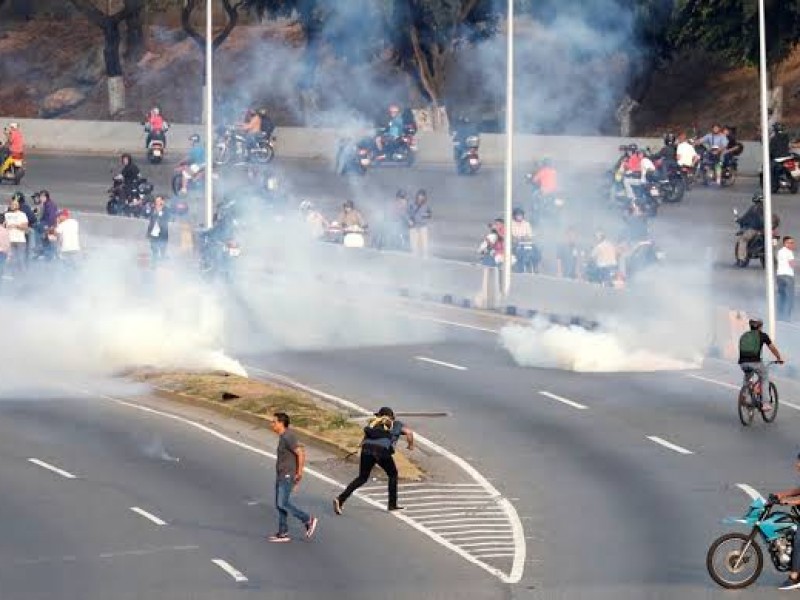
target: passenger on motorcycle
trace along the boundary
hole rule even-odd
[[[623,179],[623,184],[628,198],[633,202],[636,198],[636,194],[634,186],[640,186],[646,184],[653,177],[657,176],[657,170],[655,165],[651,159],[639,148],[626,165],[626,173]],[[638,172],[632,170],[638,166]]]
[[[674,133],[665,133],[663,140],[665,145],[652,157],[654,161],[659,161],[658,174],[661,179],[667,179],[670,167],[674,168],[677,163],[677,139]]]
[[[165,133],[166,129],[166,122],[161,114],[160,108],[156,106],[151,109],[146,118],[144,123],[147,133],[145,144],[145,148],[149,148],[151,141],[155,139],[163,142],[166,148],[166,137]]]
[[[779,586],[779,590],[791,590],[800,589],[800,544],[796,534],[795,536],[795,543],[792,544],[791,565],[791,569],[785,582]],[[771,494],[768,499],[769,502],[782,505],[796,506],[800,506],[800,487],[795,487]],[[800,454],[797,454],[795,469],[800,472]]]
[[[631,144],[627,149],[617,172],[616,177],[621,180],[627,197],[632,200],[636,197],[632,186],[640,184],[641,168],[643,154],[635,144]]]
[[[782,364],[783,360],[779,351],[767,334],[762,331],[763,323],[762,319],[749,319],[750,330],[741,335],[739,341],[739,358],[738,363],[743,371],[748,368],[756,371],[760,375],[762,393],[769,393],[769,374],[768,365],[762,362],[762,348],[766,345],[778,363]]]
[[[273,134],[275,129],[275,125],[269,116],[266,108],[260,108],[257,112],[261,120],[261,134],[267,138],[271,138]]]
[[[7,138],[5,145],[0,146],[0,164],[3,164],[0,168],[0,174],[5,173],[11,166],[13,159],[24,159],[24,138],[17,122],[11,122],[5,130]]]
[[[343,203],[343,208],[337,217],[337,221],[344,230],[361,228],[362,229],[366,228],[366,222],[360,212],[356,210],[352,200],[348,200]]]
[[[321,213],[315,209],[314,205],[309,201],[302,201],[299,206],[302,219],[307,226],[313,239],[318,240],[323,239],[329,227],[329,223]]]
[[[539,163],[535,165],[535,170],[531,177],[532,184],[537,188],[539,193],[543,196],[552,196],[558,193],[558,179],[557,172],[550,158],[545,157]]]
[[[728,145],[728,138],[723,134],[721,126],[716,122],[712,127],[711,131],[698,141],[698,144],[708,149],[703,159],[708,162],[708,164],[714,168],[716,184],[721,186],[722,163],[720,159],[722,154]]]
[[[513,267],[514,272],[527,272],[531,273],[538,272],[539,264],[541,260],[541,255],[539,249],[533,244],[533,229],[529,221],[525,220],[525,214],[523,208],[515,208],[512,213],[513,219],[510,226],[510,230],[512,246],[512,252],[516,260]]]
[[[205,148],[201,143],[201,139],[198,134],[194,134],[189,138],[191,145],[185,162],[188,167],[182,171],[182,181],[181,194],[186,194],[188,191],[188,184],[192,177],[205,168],[206,159],[205,156]]]
[[[405,124],[400,106],[396,104],[391,104],[388,108],[388,114],[381,125],[381,134],[375,138],[375,143],[379,153],[384,153],[384,146],[395,144],[403,134]]]
[[[695,168],[699,160],[699,156],[695,148],[694,140],[688,139],[685,133],[683,131],[679,136],[676,151],[676,156],[679,167]]]
[[[763,235],[764,227],[764,215],[763,196],[760,192],[756,192],[752,198],[752,205],[744,214],[736,219],[736,223],[741,227],[742,233],[738,238],[736,245],[736,256],[738,260],[743,261],[747,260],[748,256],[748,246],[751,240],[759,235]]]
[[[730,166],[736,158],[738,158],[743,152],[744,147],[742,143],[737,140],[737,131],[736,127],[728,126],[726,125],[721,132],[728,138],[728,147],[722,152],[723,162],[723,167]]]

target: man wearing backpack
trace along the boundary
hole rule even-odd
[[[334,512],[338,515],[342,515],[343,505],[353,492],[368,481],[373,468],[376,464],[384,470],[388,477],[388,505],[387,510],[392,511],[404,509],[397,504],[398,486],[398,472],[393,456],[395,450],[394,446],[402,435],[406,436],[408,450],[413,450],[414,442],[414,435],[412,430],[395,419],[393,410],[388,407],[382,407],[364,428],[364,438],[361,444],[361,450],[359,474],[338,497],[334,498],[333,503]]]
[[[773,343],[768,335],[762,331],[763,323],[762,319],[749,319],[750,330],[740,336],[739,343],[739,365],[744,371],[745,367],[751,368],[759,374],[761,382],[762,396],[764,389],[769,394],[768,366],[762,362],[761,354],[763,346],[767,346],[776,359],[778,363],[782,364],[783,360],[778,349]]]

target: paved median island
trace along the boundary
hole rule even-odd
[[[210,409],[223,415],[238,419],[258,427],[269,428],[271,416],[276,412],[281,411],[289,413],[292,419],[292,428],[305,443],[320,446],[336,455],[357,460],[359,448],[363,435],[362,426],[353,420],[353,415],[337,407],[332,407],[310,394],[274,383],[251,379],[218,371],[208,372],[179,371],[137,370],[126,374],[136,380],[152,386],[156,395],[165,399]],[[406,481],[421,481],[424,476],[423,470],[398,450],[395,459],[398,467],[400,479]]]

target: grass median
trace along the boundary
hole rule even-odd
[[[363,425],[352,420],[357,417],[310,394],[282,385],[219,372],[138,370],[128,374],[134,379],[152,386],[158,396],[171,400],[211,409],[221,414],[242,420],[259,427],[268,428],[273,414],[282,411],[290,415],[292,428],[306,444],[320,446],[345,459],[357,461],[360,443],[363,437]],[[407,481],[420,481],[423,477],[423,471],[399,449],[395,456],[400,478]]]

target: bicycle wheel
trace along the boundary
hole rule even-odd
[[[769,385],[769,398],[763,401],[760,410],[763,419],[766,423],[770,423],[774,421],[776,417],[778,409],[779,401],[778,391],[774,383],[770,382]]]
[[[755,410],[749,394],[748,385],[743,385],[740,391],[738,401],[738,415],[743,426],[748,426],[752,423],[754,416],[754,412]]]

